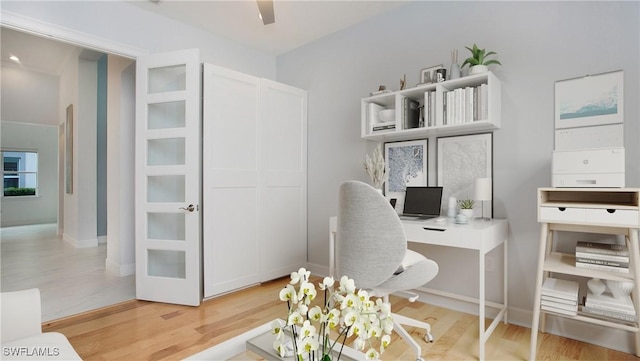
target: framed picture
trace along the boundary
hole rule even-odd
[[[389,198],[396,199],[396,210],[401,211],[404,205],[404,195],[407,186],[427,186],[427,171],[428,147],[427,138],[422,140],[406,141],[401,142],[385,143],[385,171],[387,175],[387,180],[385,183],[385,195]]]
[[[605,73],[560,81],[555,82],[555,128],[558,129],[589,126],[622,123],[624,111],[623,105],[624,101],[623,90],[623,71]]]
[[[449,206],[449,198],[455,196],[456,200],[467,199],[473,199],[475,192],[475,179],[480,178],[492,178],[492,132],[480,134],[437,138],[437,172],[438,186],[443,186],[443,209],[443,214],[447,213]],[[482,216],[492,218],[493,200],[489,202],[484,202],[474,207],[474,217]]]
[[[420,83],[422,84],[426,84],[435,82],[435,71],[438,69],[442,69],[444,65],[437,65],[439,66],[435,66],[423,69],[420,72]]]
[[[73,106],[71,103],[66,109],[65,132],[65,189],[67,194],[73,194]]]

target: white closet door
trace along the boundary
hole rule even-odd
[[[200,123],[200,68],[199,51],[195,49],[141,57],[137,59],[136,80],[136,165],[135,178],[136,198],[135,203],[136,231],[136,295],[137,299],[197,306],[201,302],[200,211]]]
[[[263,158],[261,166],[261,218],[260,248],[261,282],[287,275],[307,263],[307,92],[296,88],[262,78],[261,83],[261,123],[263,127],[261,153]]]
[[[259,78],[204,63],[203,134],[203,209],[204,295],[208,297],[259,282],[259,249],[258,245],[260,189],[258,185],[260,157],[259,153],[261,128],[259,116]]]

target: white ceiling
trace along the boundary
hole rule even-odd
[[[279,55],[380,14],[406,4],[413,0],[389,0],[383,1],[361,0],[340,1],[318,0],[290,0],[286,1],[274,0],[275,24],[263,25],[258,16],[257,3],[253,0],[237,0],[229,1],[209,0],[205,1],[177,0],[162,0],[157,4],[147,0],[126,0],[133,5],[199,28],[219,36],[272,55]],[[8,29],[2,27],[0,45],[2,66],[12,66],[54,75],[58,75],[73,52],[79,50],[72,45]],[[21,64],[16,64],[8,59],[12,54],[21,58]]]
[[[279,55],[335,32],[410,2],[412,0],[389,0],[383,1],[361,0],[340,0],[336,1],[324,0],[274,0],[275,23],[264,26],[258,15],[258,7],[255,0],[244,0],[222,1],[216,0],[202,1],[180,0],[161,0],[156,4],[150,1],[126,0],[131,3],[153,12],[200,28],[220,36],[273,55]]]

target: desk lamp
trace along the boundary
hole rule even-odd
[[[474,197],[476,201],[481,201],[482,213],[482,220],[490,220],[490,218],[484,218],[484,201],[491,201],[492,197],[492,178],[477,178],[475,181],[475,197]]]

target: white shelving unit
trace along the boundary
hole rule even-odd
[[[442,82],[423,85],[413,88],[371,96],[361,100],[361,137],[365,139],[383,141],[394,141],[423,138],[433,135],[446,135],[469,134],[491,131],[501,128],[501,82],[491,71],[483,74],[478,74]],[[488,88],[487,95],[487,114],[486,119],[480,119],[469,122],[450,124],[445,124],[444,113],[444,99],[446,92],[471,87],[478,87],[483,84],[487,84]],[[403,129],[402,108],[404,98],[409,98],[424,106],[425,92],[434,92],[435,98],[435,108],[433,125],[407,129]],[[372,103],[386,109],[396,109],[395,116],[395,129],[373,131],[372,126],[377,122],[377,114],[369,114],[369,107]]]
[[[538,220],[541,224],[537,280],[532,323],[530,360],[535,360],[538,330],[545,333],[546,311],[541,311],[541,288],[544,280],[552,274],[561,274],[591,278],[598,278],[606,280],[633,281],[635,286],[631,294],[637,315],[640,310],[640,268],[638,264],[640,254],[638,242],[638,230],[640,226],[640,189],[622,188],[539,188],[538,193]],[[575,267],[575,255],[552,251],[555,231],[582,232],[618,235],[624,236],[630,257],[630,273],[616,273]],[[640,357],[640,328],[638,324],[630,325],[581,315],[569,316],[553,313],[553,315],[629,331],[635,333],[635,354]]]

